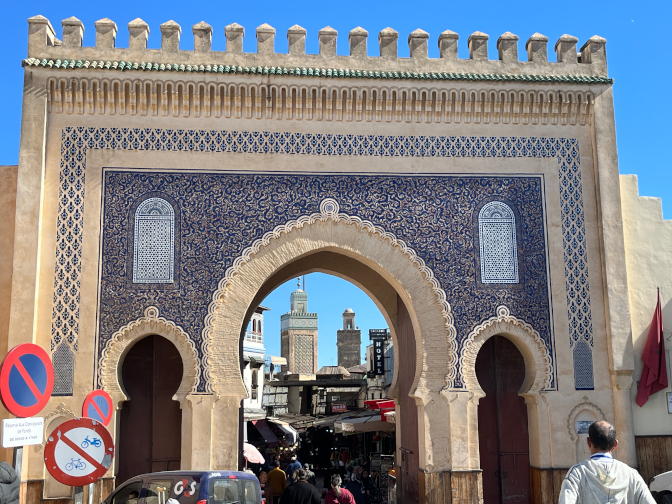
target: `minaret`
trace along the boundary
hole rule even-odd
[[[283,366],[283,371],[295,374],[317,374],[317,352],[318,318],[317,313],[309,313],[307,309],[308,297],[306,292],[301,289],[300,279],[297,283],[297,290],[290,295],[290,312],[281,316],[281,355],[287,359],[287,366]]]
[[[343,329],[337,331],[338,365],[347,369],[361,364],[361,331],[355,325],[355,312],[348,307],[343,314]]]

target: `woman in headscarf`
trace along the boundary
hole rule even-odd
[[[364,488],[365,494],[365,500],[366,504],[373,504],[377,502],[378,490],[373,479],[369,475],[368,471],[364,470],[362,473],[362,477],[361,481]]]
[[[325,498],[325,504],[357,504],[351,492],[344,488],[341,488],[342,482],[340,475],[334,474],[331,479],[331,488]]]

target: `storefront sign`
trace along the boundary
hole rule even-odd
[[[385,338],[380,338],[378,337],[372,338],[373,348],[373,371],[375,376],[385,375],[384,348],[385,347],[386,335]]]
[[[332,412],[346,412],[347,410],[347,405],[344,403],[332,403]]]
[[[387,339],[388,330],[386,329],[370,329],[369,332],[369,336],[370,340],[379,339],[377,338],[383,339]]]

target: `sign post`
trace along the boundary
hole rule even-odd
[[[21,418],[30,417],[40,412],[48,402],[52,394],[54,379],[53,367],[49,356],[43,348],[31,343],[25,343],[16,346],[9,351],[0,365],[0,399],[7,410],[20,419],[10,419],[2,422],[2,435],[3,447],[14,447],[13,460],[14,469],[20,482],[22,469],[23,445],[41,444],[44,420],[40,418],[27,419],[22,422]],[[34,442],[38,436],[40,441]]]
[[[99,422],[86,417],[67,421],[60,425],[49,435],[45,448],[45,465],[52,476],[58,481],[69,486],[80,487],[93,483],[102,477],[107,471],[111,465],[114,454],[114,446],[112,437],[107,429]],[[77,489],[75,493],[77,499]]]

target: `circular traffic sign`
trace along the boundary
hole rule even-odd
[[[40,412],[49,401],[53,389],[54,377],[52,362],[49,356],[43,348],[31,343],[24,343],[12,348],[5,357],[0,367],[0,397],[4,406],[9,412],[18,417],[31,417]]]
[[[88,418],[75,418],[67,421],[57,427],[50,435],[45,446],[45,464],[49,472],[57,481],[70,486],[84,486],[94,482],[102,477],[107,471],[111,465],[114,454],[114,446],[112,437],[107,429],[98,421]]]
[[[113,405],[112,400],[108,393],[102,390],[95,390],[86,397],[83,405],[82,416],[96,420],[106,426],[110,423],[113,413]]]

